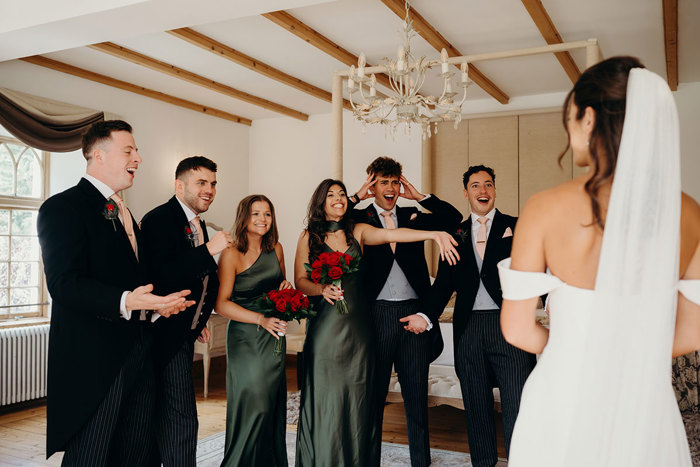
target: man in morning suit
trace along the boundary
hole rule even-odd
[[[502,302],[502,293],[496,265],[499,261],[510,256],[513,232],[518,218],[506,215],[494,208],[496,195],[494,171],[487,166],[471,166],[463,176],[464,193],[471,207],[471,216],[463,222],[455,235],[461,260],[453,267],[442,260],[429,300],[430,317],[434,322],[438,319],[453,292],[457,292],[453,318],[455,365],[462,391],[472,463],[475,467],[494,466],[498,461],[493,407],[494,403],[492,388],[498,386],[500,393],[506,448],[508,453],[514,424],[518,413],[522,389],[528,376],[535,364],[535,356],[508,344],[503,337],[500,327],[500,309]]]
[[[198,216],[208,210],[216,194],[216,163],[204,157],[194,156],[180,161],[175,172],[175,194],[169,201],[155,208],[144,216],[141,225],[148,274],[156,293],[165,293],[186,288],[192,291],[191,298],[197,302],[183,312],[167,319],[158,319],[154,325],[156,389],[156,436],[160,458],[164,466],[195,466],[198,424],[196,403],[192,375],[192,364],[195,339],[206,343],[210,337],[206,325],[216,300],[219,284],[216,273],[217,265],[213,257],[231,244],[231,234],[221,231],[208,240],[205,222]]]
[[[47,413],[47,457],[58,451],[65,451],[62,465],[77,466],[121,465],[126,466],[146,465],[152,436],[153,378],[151,358],[151,337],[147,310],[156,310],[164,316],[179,312],[192,302],[185,302],[186,290],[163,297],[152,294],[139,258],[143,253],[138,226],[117,193],[131,186],[141,160],[129,124],[119,120],[97,122],[83,135],[82,150],[87,162],[87,172],[77,185],[48,199],[40,208],[37,226],[48,289],[53,301],[49,345]]]
[[[411,466],[425,466],[430,464],[427,399],[427,390],[429,365],[441,352],[443,344],[438,324],[423,312],[423,301],[428,295],[430,283],[423,242],[365,246],[363,254],[363,266],[367,296],[372,302],[372,315],[376,338],[376,361],[377,383],[376,394],[378,434],[381,438],[383,413],[393,365],[398,375],[407,418]],[[364,209],[353,209],[352,216],[355,222],[368,223],[378,228],[394,228],[403,227],[422,230],[453,230],[461,220],[461,213],[452,206],[433,195],[420,194],[402,175],[402,166],[389,157],[378,157],[367,167],[368,179],[358,193],[349,199],[352,206],[373,195],[375,201]],[[417,201],[432,214],[424,213],[415,207],[397,207],[396,203],[399,197]],[[377,451],[375,461],[378,466],[381,453]]]

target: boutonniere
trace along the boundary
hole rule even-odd
[[[116,226],[114,220],[118,218],[119,213],[119,209],[116,203],[112,198],[108,198],[105,205],[102,213],[105,219],[112,221],[113,227],[116,232]]]
[[[467,230],[460,228],[455,232],[455,235],[459,237],[462,241],[463,243],[466,242],[467,238],[469,237],[469,233]]]
[[[372,220],[375,219],[376,216],[373,210],[369,209],[368,211],[367,209],[367,216],[368,220]]]
[[[190,242],[191,246],[196,247],[197,243],[198,237],[196,233],[192,231],[191,226],[187,225],[184,230],[185,231],[185,235],[188,241]]]

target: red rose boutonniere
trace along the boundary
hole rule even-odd
[[[196,247],[198,241],[198,237],[197,233],[193,232],[193,231],[189,225],[187,225],[184,230],[186,238],[190,242],[191,246]]]
[[[341,278],[346,274],[350,274],[356,272],[359,268],[360,258],[356,258],[351,255],[339,252],[333,252],[331,253],[321,253],[318,258],[310,264],[304,264],[305,269],[314,283],[330,284],[341,288]],[[338,314],[348,314],[347,304],[344,299],[336,301]]]
[[[461,228],[459,228],[455,233],[455,235],[459,237],[462,241],[463,243],[467,243],[466,242],[469,237],[469,232]]]
[[[106,202],[105,206],[103,210],[103,216],[108,220],[112,221],[113,227],[116,232],[116,226],[114,220],[118,218],[119,213],[119,209],[116,203],[112,198],[108,198]]]

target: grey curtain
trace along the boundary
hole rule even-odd
[[[105,119],[104,112],[97,111],[55,101],[3,88],[0,88],[0,124],[21,141],[38,149],[54,152],[67,152],[80,149],[82,135],[87,128],[94,123]]]

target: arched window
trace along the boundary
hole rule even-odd
[[[0,320],[45,315],[48,295],[45,287],[36,227],[38,209],[46,197],[47,187],[48,153],[30,147],[9,135],[7,131],[0,127]]]

